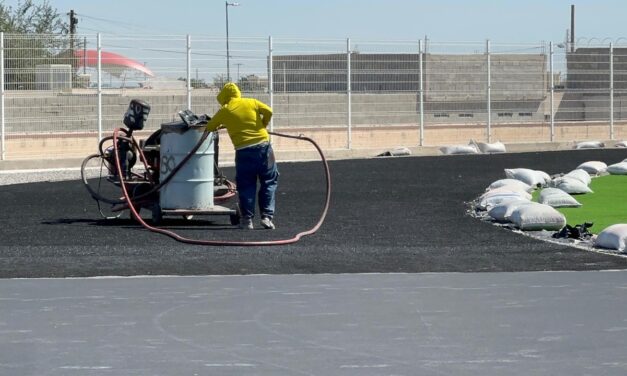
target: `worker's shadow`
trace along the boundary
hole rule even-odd
[[[158,224],[153,223],[150,219],[144,219],[149,225],[166,229],[193,230],[234,230],[238,227],[222,222],[203,219],[166,218],[165,218]],[[136,229],[143,229],[143,226],[136,220],[129,218],[114,218],[108,219],[102,218],[98,219],[88,218],[60,218],[58,219],[42,221],[41,223],[47,225],[65,225],[86,224],[91,226],[106,227],[114,227]]]

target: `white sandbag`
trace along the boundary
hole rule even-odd
[[[519,229],[529,231],[549,230],[554,231],[562,229],[566,224],[566,217],[551,206],[538,203],[532,203],[530,204],[522,205],[516,208],[509,217],[510,221],[516,225]]]
[[[608,172],[613,175],[627,175],[627,162],[622,161],[624,162],[615,163],[607,167],[607,172]]]
[[[588,186],[588,185],[579,180],[568,176],[564,176],[554,179],[550,185],[555,188],[558,188],[567,193],[572,194],[581,194],[594,193]]]
[[[511,186],[503,186],[498,188],[490,189],[483,194],[479,199],[483,199],[492,195],[499,194],[505,194],[514,193],[530,201],[532,197],[531,193],[530,193],[518,186],[513,185]]]
[[[609,226],[599,233],[594,241],[594,245],[598,247],[617,250],[620,251],[624,251],[626,247],[627,239],[627,224],[616,224]]]
[[[506,149],[505,145],[501,142],[489,143],[478,142],[477,145],[480,151],[484,153],[505,153]]]
[[[531,201],[524,199],[513,199],[504,201],[499,204],[494,206],[488,210],[488,215],[495,220],[499,222],[509,222],[509,218],[515,209],[522,205],[531,203]]]
[[[443,154],[448,155],[471,154],[476,154],[479,152],[476,146],[471,144],[472,145],[456,145],[446,146],[440,147],[440,150]]]
[[[617,142],[614,146],[618,148],[626,148],[627,146],[627,141],[619,141],[621,142]]]
[[[515,169],[505,169],[505,174],[507,178],[519,180],[533,187],[546,184],[544,173],[540,174],[538,171],[525,168],[517,168]]]
[[[522,195],[526,192],[511,192],[500,191],[502,192],[490,193],[484,194],[479,200],[478,204],[478,208],[482,210],[488,210],[495,206],[504,202],[512,200],[528,199]]]
[[[603,142],[597,141],[582,141],[584,142],[579,142],[575,144],[574,149],[593,149],[602,148],[605,146]]]
[[[392,155],[390,156],[406,156],[411,155],[411,151],[409,148],[405,147],[397,147],[390,150],[389,149],[389,153]]]
[[[591,181],[591,177],[590,174],[586,171],[582,169],[576,169],[572,171],[571,171],[565,175],[565,176],[574,178],[581,181],[586,185],[590,185]]]
[[[544,180],[544,184],[543,185],[549,184],[550,183],[552,179],[551,179],[550,175],[543,171],[539,170],[534,170],[538,176],[539,176]]]
[[[491,183],[488,189],[495,189],[500,187],[507,186],[509,187],[514,186],[519,187],[521,191],[522,190],[527,192],[531,192],[535,187],[533,187],[529,185],[522,181],[515,179],[505,178],[507,179],[502,179],[495,181]]]
[[[557,188],[545,188],[540,192],[538,201],[539,203],[548,205],[552,207],[580,207],[581,205],[578,201],[569,194]]]
[[[382,153],[378,154],[377,157],[394,156],[406,156],[411,155],[411,150],[405,147],[395,147],[395,148],[387,150]]]
[[[589,161],[581,164],[576,168],[578,169],[582,169],[589,173],[591,175],[598,175],[607,171],[607,164],[601,161]]]

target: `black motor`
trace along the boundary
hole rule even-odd
[[[128,108],[124,116],[123,122],[131,131],[135,130],[139,130],[143,129],[149,113],[151,107],[147,102],[137,99],[133,99],[130,103]]]
[[[150,111],[150,106],[147,102],[136,99],[132,99],[122,121],[128,127],[129,131],[127,135],[131,137],[132,132],[136,130],[142,130],[144,126]],[[126,178],[131,178],[131,170],[137,160],[137,157],[128,139],[118,139],[118,156],[122,170]],[[110,163],[113,164],[114,160],[111,151],[109,151],[108,158]]]

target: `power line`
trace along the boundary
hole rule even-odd
[[[108,32],[109,32],[109,30],[103,29],[94,29],[83,26],[81,26],[81,29],[97,33]],[[110,34],[113,34],[113,32],[110,32]]]
[[[91,16],[81,13],[76,13],[76,15],[78,15],[84,18],[113,24],[118,25],[126,25],[132,27],[139,28],[143,28],[142,26],[138,26],[137,24],[125,22],[117,20],[114,20],[96,17]]]
[[[128,28],[152,32],[155,30],[147,26],[134,24],[134,23],[125,22],[117,20],[114,20],[92,16],[81,13],[74,13],[83,18],[94,21],[101,22],[113,25],[117,26],[115,27],[125,26]]]

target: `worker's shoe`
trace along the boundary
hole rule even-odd
[[[245,230],[252,230],[254,229],[253,222],[251,218],[247,218],[243,217],[241,218],[240,219],[239,228]]]
[[[273,223],[271,218],[267,217],[262,217],[261,221],[261,225],[266,229],[275,229],[275,225]]]

